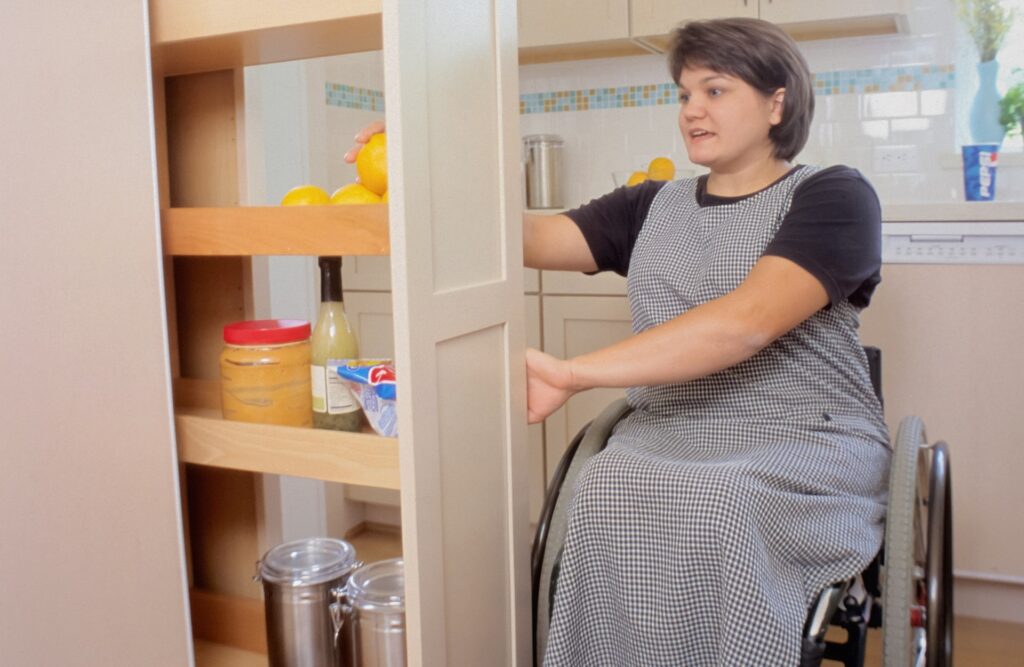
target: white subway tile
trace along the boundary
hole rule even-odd
[[[869,118],[888,118],[914,116],[918,115],[918,106],[917,93],[913,91],[889,92],[869,93],[862,96],[864,117]]]

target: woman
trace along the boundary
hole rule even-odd
[[[617,425],[606,449],[588,463],[575,488],[545,659],[547,666],[798,665],[802,627],[810,605],[825,586],[864,569],[880,547],[889,452],[886,430],[857,334],[858,317],[880,279],[880,210],[874,191],[856,170],[790,165],[806,141],[814,104],[810,73],[792,41],[776,26],[750,18],[688,23],[675,31],[669,66],[680,93],[679,126],[691,161],[711,170],[704,178],[623,188],[558,217],[524,216],[525,264],[536,268],[586,271],[613,270],[626,275],[635,336],[610,347],[565,361],[532,349],[527,354],[529,419],[540,422],[575,393],[594,387],[625,387],[633,412]]]

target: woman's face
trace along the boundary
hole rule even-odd
[[[772,156],[773,145],[768,136],[770,128],[782,120],[783,88],[767,97],[741,79],[702,67],[682,69],[678,83],[680,104],[679,126],[687,149],[689,160],[721,173],[733,172],[755,162]]]

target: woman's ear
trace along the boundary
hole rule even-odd
[[[777,125],[782,122],[784,109],[785,88],[778,88],[771,96],[769,121],[772,126]]]

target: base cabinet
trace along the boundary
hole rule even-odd
[[[610,345],[629,337],[632,333],[630,309],[626,298],[617,296],[543,296],[544,346],[547,352],[559,358],[578,356]],[[613,401],[624,396],[623,389],[594,389],[574,396],[546,420],[545,439],[546,470],[548,477],[554,472],[563,453],[577,432]]]

